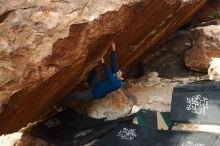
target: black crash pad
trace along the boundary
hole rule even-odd
[[[94,144],[92,145],[95,146],[219,146],[220,144],[220,139],[218,135],[198,132],[170,131],[158,131],[153,133],[147,129],[147,128],[131,124],[126,124],[128,125],[123,124],[125,125],[119,125],[110,133],[102,138]]]
[[[187,123],[208,124],[219,125],[220,123],[220,82],[205,80],[206,81],[199,81],[186,84],[178,85],[173,89],[171,108],[171,115],[170,119],[174,122]]]
[[[147,128],[140,126],[132,124],[121,124],[117,126],[113,131],[102,138],[94,144],[92,145],[95,146],[142,146],[141,143],[145,146],[147,145],[144,145],[144,141],[146,141],[146,139],[154,135],[155,133],[155,131],[151,131]]]
[[[136,117],[137,119],[139,127],[140,126],[146,127],[147,128],[152,131],[159,129],[156,127],[158,127],[157,124],[157,112],[153,111],[150,111],[142,109],[139,111],[138,112]]]
[[[58,139],[54,139],[52,143],[56,145],[57,146],[82,146],[87,143],[91,141],[101,137],[114,129],[118,124],[119,123],[107,123],[109,124],[105,124],[97,126],[93,128],[81,130],[69,130],[68,132],[66,131],[65,133],[61,134],[59,138]]]
[[[58,113],[44,121],[43,121],[34,127],[32,128],[31,133],[34,137],[37,137],[43,139],[49,143],[54,144],[58,146],[79,146],[87,143],[91,141],[104,135],[115,128],[118,124],[119,123],[124,123],[131,122],[133,118],[136,115],[132,115],[128,117],[112,121],[104,121],[104,119],[96,119],[81,115],[72,110],[69,109]]]
[[[97,125],[101,124],[105,121],[102,119],[95,119],[89,118],[85,116],[79,114],[72,110],[69,109],[58,113],[44,121],[32,128],[31,132],[33,136],[45,139],[46,140],[54,139],[55,138],[59,138],[60,134],[62,134],[62,129],[69,129],[70,127],[74,130],[88,129],[96,126]]]
[[[158,125],[157,112],[155,111],[150,111],[142,109],[137,113],[136,112],[136,117],[138,125],[133,124],[131,123],[121,124],[116,127],[110,134],[108,134],[102,138],[96,143],[95,142],[94,146],[120,146],[124,145],[129,146],[145,146],[145,141],[151,137],[157,134],[158,130]],[[170,118],[169,117],[169,113],[160,113],[164,119],[166,124],[167,122],[170,124],[166,125],[168,126],[171,124],[168,122],[170,122],[169,119],[164,118],[166,117]]]
[[[220,140],[218,136],[213,134],[201,133],[184,132],[172,131],[159,131],[157,135],[156,135],[152,138],[150,138],[140,145],[151,146],[219,146],[220,144]]]

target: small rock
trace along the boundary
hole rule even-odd
[[[139,106],[135,105],[132,107],[131,113],[133,114],[138,112],[141,108]]]
[[[220,81],[220,58],[211,58],[209,63],[208,74],[210,80],[213,80]]]
[[[147,76],[150,77],[158,77],[159,74],[156,72],[149,72]]]

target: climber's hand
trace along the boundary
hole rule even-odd
[[[105,63],[104,60],[104,58],[101,58],[101,63]]]
[[[116,47],[115,49],[115,44],[116,43],[112,42],[112,51],[115,51]]]

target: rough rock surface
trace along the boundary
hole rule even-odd
[[[207,21],[214,19],[214,17],[213,17],[216,11],[218,11],[218,10],[220,7],[220,1],[218,0],[208,0],[205,6],[192,18],[191,23],[196,24]]]
[[[185,78],[190,77],[191,74],[195,74],[195,72],[192,72],[188,70],[184,64],[184,55],[187,50],[189,50],[192,45],[191,40],[191,35],[189,29],[185,29],[177,32],[170,37],[165,43],[160,46],[157,52],[153,53],[147,57],[143,60],[141,65],[143,73],[144,74],[148,74],[149,72],[156,71],[159,75],[159,77],[163,77],[172,79],[178,76],[179,77],[183,77]]]
[[[207,72],[208,70],[209,59],[212,57],[220,57],[220,25],[209,25],[211,26],[200,27],[194,28],[192,31],[192,40],[193,38],[192,48],[186,53],[185,58],[185,63],[187,67],[191,69],[196,71]]]
[[[130,67],[142,59],[145,55],[149,53],[150,48],[155,48],[162,40],[182,26],[195,13],[203,6],[206,0],[127,0],[120,1],[116,0],[110,0],[106,1],[100,0],[69,0],[65,1],[57,0],[24,0],[14,1],[6,0],[0,2],[0,83],[0,95],[1,100],[4,105],[1,109],[0,120],[0,134],[16,131],[29,122],[34,121],[42,117],[45,112],[78,84],[97,63],[103,55],[107,52],[110,42],[114,39],[118,48],[117,53],[120,58],[119,66]]]
[[[21,132],[17,132],[10,134],[0,136],[0,145],[3,146],[51,146],[48,143],[40,139],[32,137],[27,131],[25,132],[19,131]]]
[[[92,101],[89,106],[88,111],[88,116],[96,118],[107,118],[107,120],[111,120],[127,116],[131,111],[132,107],[135,103],[135,98],[134,100],[132,96],[126,96],[124,92],[122,90],[118,90],[109,94],[104,98],[99,100]]]

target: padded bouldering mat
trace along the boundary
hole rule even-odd
[[[110,133],[105,136],[95,143],[93,146],[142,146],[141,144],[144,141],[149,137],[153,136],[155,133],[155,131],[151,131],[151,130],[145,127],[140,126],[133,124],[120,124]],[[147,145],[142,145],[145,146]]]
[[[171,117],[170,117],[173,122],[186,123],[208,124],[219,125],[220,123],[220,82],[206,80],[204,81],[199,81],[186,84],[178,85],[173,89],[171,108]]]
[[[97,119],[86,117],[88,116],[81,115],[70,109],[67,109],[67,110],[60,112],[49,118],[39,123],[39,124],[32,128],[31,133],[34,137],[42,138],[43,139],[48,142],[48,143],[53,144],[60,146],[79,146],[87,143],[91,141],[104,135],[115,128],[118,124],[119,123],[126,123],[130,122],[131,123],[134,116],[135,115],[133,115],[115,120],[109,121],[104,121],[104,119]]]

